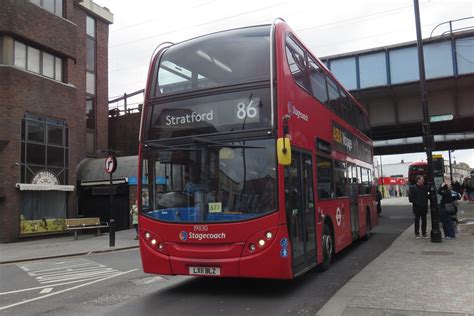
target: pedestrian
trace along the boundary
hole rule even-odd
[[[382,208],[381,210],[381,205],[382,195],[377,186],[376,191],[376,199],[377,203],[376,205],[378,214],[381,214]]]
[[[456,180],[452,186],[452,189],[461,195],[462,195],[462,187],[459,181]]]
[[[136,231],[136,235],[135,240],[138,240],[138,212],[137,201],[135,201],[135,203],[131,206],[130,213],[130,214],[132,218],[132,223]]]
[[[455,214],[456,210],[453,202],[457,199],[453,195],[450,187],[447,183],[443,183],[439,188],[437,192],[442,198],[440,204],[441,218],[444,234],[446,239],[452,239],[456,238],[454,226],[452,221],[451,216]]]
[[[415,237],[420,239],[419,227],[420,229],[420,219],[421,221],[421,226],[422,234],[423,238],[428,238],[426,230],[427,226],[427,220],[428,196],[428,192],[426,187],[424,184],[424,177],[419,175],[416,178],[416,184],[410,188],[409,200],[413,205],[413,212],[415,216],[415,227],[414,225],[415,233]]]

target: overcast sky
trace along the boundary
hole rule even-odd
[[[244,26],[270,23],[277,17],[283,18],[311,49],[316,56],[321,57],[416,40],[413,0],[324,0],[241,0],[237,1],[213,0],[183,0],[163,1],[141,0],[94,0],[97,4],[109,8],[114,15],[114,23],[110,27],[109,50],[109,97],[113,97],[144,88],[150,57],[155,47],[166,40],[175,43],[212,32]],[[474,16],[474,0],[419,0],[423,38],[429,37],[434,27],[440,23],[465,17]],[[474,168],[474,150],[456,151],[457,161],[464,161]],[[383,162],[410,161],[421,160],[415,155],[384,156]],[[473,26],[474,19],[467,22],[458,22],[455,27]],[[447,26],[436,29],[434,35],[438,35],[447,30]]]

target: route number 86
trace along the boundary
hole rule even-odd
[[[241,120],[245,119],[246,117],[250,118],[254,118],[257,116],[258,112],[257,108],[254,105],[253,99],[247,106],[244,102],[237,103],[237,118]]]

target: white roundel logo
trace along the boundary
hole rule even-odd
[[[338,207],[336,211],[336,221],[338,226],[342,225],[341,224],[342,218],[341,209]]]

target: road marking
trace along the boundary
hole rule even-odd
[[[18,293],[47,288],[50,287],[56,287],[71,284],[98,279],[95,277],[93,277],[89,279],[84,279],[76,280],[68,282],[61,283],[55,284],[50,284],[37,287],[29,288],[24,289],[16,290],[5,292],[0,293],[0,296],[5,295]]]
[[[99,279],[108,276],[114,275],[120,271],[110,268],[105,265],[97,263],[88,259],[75,258],[73,259],[57,261],[58,262],[50,261],[33,262],[33,263],[19,265],[19,267],[33,277],[41,284],[61,283],[70,281],[81,280],[88,281],[94,278]]]
[[[104,278],[98,279],[82,284],[75,286],[71,288],[65,289],[57,292],[51,293],[44,295],[31,299],[22,301],[12,304],[6,306],[0,307],[0,311],[5,310],[10,308],[28,303],[39,300],[56,295],[76,289],[93,284],[113,278],[119,276],[132,272],[139,270],[137,269],[133,269],[124,272],[120,272],[114,275],[108,276]]]
[[[54,289],[52,288],[44,288],[41,292],[40,290],[40,294],[45,294],[49,293]]]

